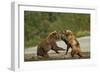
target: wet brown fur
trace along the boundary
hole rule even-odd
[[[39,46],[38,44],[37,52],[37,56],[48,57],[49,57],[48,53],[50,50],[54,50],[56,53],[60,53],[57,51],[61,50],[65,50],[62,48],[57,46],[56,42],[59,38],[59,34],[55,31],[53,32],[51,32],[47,37],[47,38],[40,42]]]
[[[80,45],[78,41],[72,31],[68,30],[64,30],[66,31],[63,31],[63,33],[66,38],[67,39],[62,39],[66,42],[68,43],[66,43],[67,45],[66,55],[68,52],[69,48],[72,48],[71,52],[71,56],[74,57],[74,55],[78,55],[79,57],[83,57],[81,53]]]

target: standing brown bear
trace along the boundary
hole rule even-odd
[[[67,48],[66,53],[67,55],[69,48],[72,48],[71,55],[73,58],[75,54],[79,56],[79,57],[83,57],[81,53],[80,45],[78,41],[75,36],[71,30],[67,30],[63,31],[63,33],[65,37],[60,38],[67,44]]]
[[[49,57],[48,52],[51,50],[53,50],[57,53],[59,53],[58,50],[65,50],[62,48],[57,46],[56,42],[59,38],[59,33],[55,31],[53,32],[52,32],[48,35],[46,39],[41,42],[40,43],[37,48],[37,56],[48,57]]]

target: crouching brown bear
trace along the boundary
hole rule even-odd
[[[55,31],[53,32],[52,32],[48,35],[46,39],[45,39],[41,42],[40,43],[37,48],[37,56],[48,57],[49,57],[48,53],[50,50],[54,50],[56,53],[60,53],[57,51],[62,50],[64,51],[64,49],[60,47],[57,46],[56,42],[59,38],[59,33]]]
[[[67,47],[66,54],[68,53],[69,48],[72,48],[71,52],[71,56],[74,57],[74,55],[78,55],[80,58],[84,56],[81,54],[81,52],[80,45],[78,41],[75,36],[71,30],[64,30],[62,35],[64,35],[60,38],[66,43]],[[65,36],[65,37],[64,38],[64,36]]]

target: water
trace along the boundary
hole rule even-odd
[[[82,52],[90,52],[90,37],[89,36],[87,37],[83,37],[76,39],[79,41]],[[33,53],[35,56],[37,52],[37,46],[34,47],[28,48],[27,47],[24,51],[25,54],[29,54]],[[58,46],[64,48],[62,49],[66,49],[67,45],[62,41],[57,41],[59,42],[56,42]],[[51,50],[50,52],[55,52]]]

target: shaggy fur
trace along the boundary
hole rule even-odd
[[[51,50],[53,50],[57,53],[59,53],[58,50],[63,50],[64,52],[64,49],[60,47],[57,46],[56,42],[59,38],[59,34],[55,31],[53,32],[51,32],[45,40],[41,41],[42,42],[38,45],[37,52],[37,56],[48,57],[49,57],[48,52]]]
[[[74,57],[75,54],[79,56],[79,57],[83,57],[81,53],[80,45],[78,41],[72,31],[68,30],[64,30],[66,31],[63,31],[63,35],[66,37],[62,37],[62,39],[67,45],[66,55],[68,52],[69,48],[72,48],[71,52],[71,56]]]

